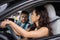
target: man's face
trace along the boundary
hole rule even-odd
[[[21,14],[20,19],[22,23],[28,22],[27,21],[28,19],[28,15],[26,14]]]

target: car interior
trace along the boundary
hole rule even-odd
[[[50,19],[49,21],[52,23],[50,23],[51,25],[53,35],[48,37],[43,38],[39,38],[39,40],[59,40],[60,38],[60,30],[59,32],[60,29],[60,2],[49,2],[45,4],[43,4],[46,9],[47,9],[48,15]],[[10,27],[9,28],[5,28],[5,29],[0,28],[0,39],[3,40],[16,40],[19,39],[17,36]],[[14,13],[5,18],[6,19],[8,19],[14,22],[16,22],[14,18],[14,16],[18,15],[17,16],[19,21],[19,16],[18,12],[19,14],[22,10],[19,10]],[[26,10],[30,13],[31,13],[33,9],[36,5],[33,6],[25,9],[23,10]],[[8,9],[9,7],[10,6],[12,5],[10,3],[9,6],[7,6]],[[5,19],[1,20],[0,22],[4,20]],[[10,34],[12,37],[9,37]],[[41,6],[43,5],[39,5],[37,6]],[[31,19],[30,22],[31,24]],[[59,5],[57,5],[58,3]],[[7,26],[9,26],[8,24]],[[13,2],[13,4],[14,4],[14,3]],[[4,11],[5,11],[5,10],[4,9]],[[29,18],[30,20],[30,17]],[[53,21],[55,22],[52,22]],[[6,34],[7,34],[7,35],[6,36]],[[12,35],[13,34],[15,35]],[[15,37],[14,38],[14,36],[15,36]],[[15,39],[15,38],[16,38],[17,39]]]

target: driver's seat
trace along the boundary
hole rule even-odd
[[[49,17],[50,17],[50,22],[56,19],[59,19],[54,22],[52,24],[51,22],[51,26],[53,35],[60,34],[60,19],[57,18],[60,18],[60,17],[56,15],[56,12],[53,5],[52,4],[48,4],[44,6],[46,7]]]

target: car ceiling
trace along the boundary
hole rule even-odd
[[[12,3],[12,4],[23,1],[29,1],[27,0],[0,0],[0,5],[4,4],[5,3]],[[45,1],[60,1],[60,0],[42,0]]]
[[[6,3],[14,4],[15,3],[20,2],[25,0],[0,0],[0,5],[2,5]]]
[[[0,0],[0,5],[2,5],[6,3],[8,3],[12,1],[15,1],[13,0]]]

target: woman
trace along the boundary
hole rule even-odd
[[[30,31],[27,31],[20,27],[16,24],[13,22],[9,20],[6,20],[1,23],[1,27],[4,28],[5,28],[7,23],[8,24],[10,25],[12,29],[14,29],[18,36],[19,35],[20,35],[24,37],[31,38],[35,38],[46,37],[50,35],[49,33],[51,33],[51,28],[50,30],[49,24],[47,24],[49,21],[48,13],[47,13],[45,8],[43,7],[36,7],[33,11],[31,17],[31,19],[33,23],[33,25]],[[4,24],[4,25],[3,26],[3,24]]]

